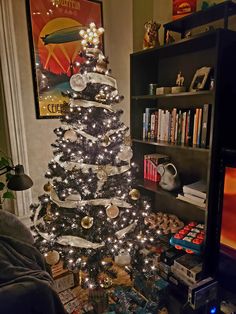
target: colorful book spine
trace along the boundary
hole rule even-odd
[[[202,108],[199,109],[198,124],[197,139],[197,145],[200,146],[201,141],[201,137],[202,121]]]
[[[198,127],[199,110],[199,108],[197,108],[194,115],[194,120],[193,135],[193,143],[191,144],[196,145],[197,145],[197,141]]]
[[[146,137],[146,113],[143,113],[143,126],[142,130],[143,130],[142,134],[142,138],[145,139]]]

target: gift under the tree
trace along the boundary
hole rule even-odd
[[[134,288],[148,299],[154,301],[154,302],[163,303],[168,293],[168,282],[159,276],[155,276],[154,280],[151,280],[151,278],[147,278],[142,274],[137,274],[134,279]]]
[[[186,253],[200,255],[203,249],[204,240],[205,234],[204,228],[204,224],[199,224],[195,222],[191,222],[173,236],[171,237],[170,242],[177,249],[182,249],[186,251]]]
[[[158,302],[156,302],[150,301],[137,291],[136,290],[132,288],[122,287],[116,287],[112,292],[110,296],[114,303],[109,306],[110,310],[112,310],[116,313],[129,314],[137,313],[135,314],[147,314],[156,313],[158,309]]]
[[[102,313],[108,310],[108,295],[106,291],[102,288],[97,288],[95,289],[90,289],[89,292],[89,302],[92,304],[95,311],[95,313]]]

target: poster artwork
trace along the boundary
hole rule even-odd
[[[175,20],[182,17],[192,13],[196,11],[197,1],[198,0],[173,0],[173,20]]]
[[[62,95],[70,89],[69,81],[71,76],[79,71],[79,65],[82,60],[79,55],[81,48],[81,39],[79,33],[80,29],[86,29],[91,22],[95,23],[97,27],[102,26],[102,6],[101,2],[84,0],[26,0],[29,25],[29,38],[31,46],[31,53],[34,82],[34,86],[36,109],[37,118],[49,118],[58,117],[63,114],[63,109],[68,103],[68,97]]]

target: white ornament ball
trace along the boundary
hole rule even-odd
[[[68,140],[72,142],[75,142],[77,139],[77,133],[75,131],[71,130],[67,130],[64,134],[64,139]]]
[[[70,85],[73,90],[78,91],[82,91],[86,88],[87,84],[87,80],[85,75],[77,74],[75,74],[71,76],[70,81]]]
[[[112,205],[112,204],[108,206],[107,205],[106,212],[107,216],[112,219],[116,218],[119,214],[119,209],[116,205]]]
[[[47,252],[46,257],[45,255],[45,259],[47,263],[48,264],[52,266],[58,263],[60,259],[60,256],[58,252],[54,250],[52,251]]]
[[[129,146],[121,146],[120,152],[118,154],[118,158],[123,161],[129,161],[133,156],[133,152],[131,147]]]

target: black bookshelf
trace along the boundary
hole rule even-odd
[[[206,233],[204,257],[204,276],[215,276],[217,271],[217,261],[219,254],[219,220],[221,208],[219,201],[219,195],[221,176],[220,172],[221,158],[220,154],[222,147],[234,147],[236,141],[232,140],[232,134],[236,134],[236,125],[235,121],[236,109],[234,102],[236,95],[236,82],[235,78],[236,68],[236,32],[226,29],[218,29],[186,39],[182,39],[178,42],[160,47],[134,53],[130,55],[131,71],[131,89],[130,126],[133,143],[134,160],[140,169],[140,178],[143,174],[143,159],[145,154],[158,153],[168,155],[177,168],[181,178],[182,185],[202,179],[207,182],[207,211],[182,201],[176,199],[175,195],[162,190],[152,183],[143,182],[140,186],[153,200],[152,206],[157,211],[172,212],[186,221],[194,220],[204,222],[206,226]],[[142,140],[143,113],[147,107],[164,108],[199,108],[205,104],[211,104],[211,113],[209,147],[205,148],[182,145],[146,140]],[[195,72],[202,66],[209,66],[214,69],[214,77],[215,85],[213,91],[207,90],[196,92],[187,92],[178,94],[156,95],[148,95],[148,87],[150,83],[155,83],[159,86],[173,86],[175,82],[177,73],[181,70],[185,78],[185,83],[188,90]],[[218,11],[228,5],[232,10],[236,9],[236,5],[229,1],[227,1],[220,6],[216,6],[209,9]],[[169,24],[169,28],[183,22],[177,21]],[[196,18],[201,15],[205,17],[205,12],[197,12]],[[185,18],[191,27],[196,23]],[[234,14],[231,10],[229,15]]]

